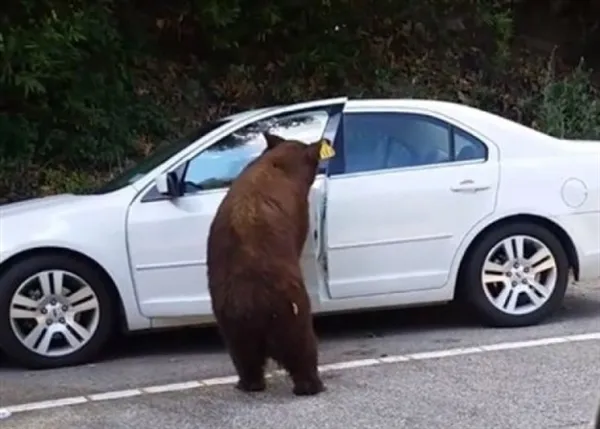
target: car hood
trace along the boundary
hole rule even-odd
[[[49,246],[71,246],[83,237],[89,237],[83,241],[97,240],[101,242],[106,235],[124,237],[124,229],[126,215],[129,204],[136,195],[136,189],[129,187],[107,194],[78,195],[63,194],[37,198],[7,204],[0,206],[0,260],[24,249],[32,247]],[[100,234],[95,239],[95,234]]]
[[[0,219],[6,216],[19,215],[40,210],[40,209],[45,210],[50,208],[68,205],[72,204],[88,197],[86,196],[79,196],[71,194],[60,194],[51,196],[41,197],[0,205]]]

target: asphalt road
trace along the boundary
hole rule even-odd
[[[30,372],[8,367],[0,358],[0,429],[53,429],[58,426],[79,429],[119,429],[123,428],[168,429],[248,429],[255,428],[344,429],[363,428],[394,429],[545,429],[590,428],[600,397],[600,285],[573,286],[559,314],[538,327],[513,329],[482,328],[467,315],[451,307],[391,311],[321,318],[317,321],[322,364],[335,364],[322,374],[329,390],[315,398],[296,398],[291,393],[291,385],[286,378],[277,376],[270,380],[268,392],[250,395],[238,392],[229,384],[173,386],[183,390],[153,393],[144,387],[229,376],[235,374],[214,329],[193,329],[137,336],[113,345],[101,362],[92,365],[52,371]],[[36,410],[29,405],[21,409],[13,406],[74,396],[76,404]],[[459,348],[479,347],[501,343],[497,349],[487,347],[455,352]],[[384,362],[394,356],[416,354],[395,362]],[[557,338],[530,344],[518,341]],[[118,399],[105,392],[134,389],[117,394]],[[358,360],[355,367],[336,363]],[[3,407],[13,411],[10,415],[2,413]],[[417,353],[438,352],[431,355]]]

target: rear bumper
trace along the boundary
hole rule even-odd
[[[600,253],[597,253],[593,255],[587,255],[580,259],[579,278],[580,281],[589,280],[600,280]]]
[[[587,212],[589,213],[573,214],[556,217],[554,220],[566,231],[573,241],[578,258],[579,264],[579,280],[600,280],[600,212]]]

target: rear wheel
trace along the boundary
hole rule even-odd
[[[568,283],[569,273],[569,261],[563,246],[553,233],[541,226],[533,223],[514,223],[501,226],[489,232],[476,244],[465,263],[462,279],[466,297],[485,323],[494,326],[525,326],[539,323],[554,312],[562,303]]]
[[[43,255],[20,261],[4,273],[0,279],[0,348],[18,365],[33,369],[58,367],[85,363],[95,358],[112,333],[115,319],[115,306],[107,285],[102,282],[103,276],[92,267],[81,261],[60,255]]]

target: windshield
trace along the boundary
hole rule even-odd
[[[131,167],[123,171],[119,175],[100,187],[93,189],[86,193],[93,194],[102,194],[112,192],[133,183],[144,176],[149,172],[205,135],[230,121],[225,119],[221,119],[203,125],[189,134],[170,144],[159,145],[150,155]]]

